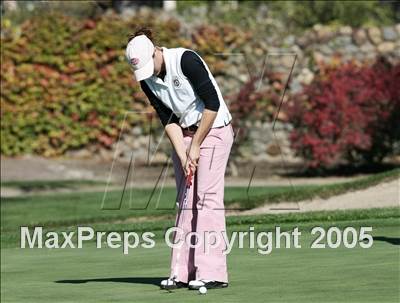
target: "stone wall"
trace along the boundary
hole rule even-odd
[[[400,24],[379,28],[375,27],[363,28],[353,28],[346,26],[335,28],[319,25],[315,25],[312,29],[297,37],[290,35],[284,37],[278,36],[269,36],[265,39],[258,39],[245,44],[239,51],[231,51],[235,53],[241,53],[252,61],[255,66],[261,66],[256,62],[261,62],[269,53],[266,69],[288,74],[293,64],[295,53],[297,57],[288,93],[289,98],[291,94],[301,91],[303,85],[311,83],[320,62],[328,63],[334,61],[338,64],[351,60],[368,63],[373,62],[378,55],[383,55],[392,63],[400,62]],[[282,161],[282,155],[288,163],[298,163],[302,160],[295,157],[289,143],[288,136],[291,129],[290,123],[283,123],[278,120],[272,133],[272,123],[259,121],[247,121],[246,126],[249,130],[247,141],[236,147],[234,162],[259,161],[264,161],[273,163]],[[120,142],[115,143],[112,150],[97,150],[93,147],[78,151],[68,152],[66,156],[79,157],[92,157],[110,161],[116,155],[120,161],[129,161],[133,151],[136,163],[146,163],[149,159],[149,142],[150,144],[150,157],[153,163],[164,163],[171,149],[168,138],[165,137],[158,147],[158,141],[162,125],[157,134],[150,139],[147,135],[143,135],[142,131],[138,126],[123,136]],[[217,81],[224,95],[235,93],[249,78],[249,68],[242,56],[233,55],[228,57],[228,69],[223,76],[216,76]],[[262,83],[261,87],[269,84]],[[157,152],[153,153],[157,147]]]

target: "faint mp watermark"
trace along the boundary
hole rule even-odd
[[[148,195],[147,199],[139,198],[135,197],[133,180],[133,176],[135,172],[136,159],[134,151],[131,151],[129,162],[124,180],[123,188],[119,200],[109,194],[109,189],[114,171],[115,164],[118,160],[118,156],[120,147],[121,135],[125,132],[128,125],[126,121],[129,115],[150,115],[152,117],[153,112],[148,112],[126,111],[120,130],[120,133],[116,147],[101,205],[101,210],[120,210],[127,197],[129,202],[129,209],[139,210],[143,210],[147,209],[151,206],[158,210],[173,209],[179,202],[180,192],[177,193],[176,199],[169,204],[161,203],[162,196],[166,181],[172,166],[171,156],[166,160],[164,165],[160,169],[158,177],[154,182],[152,189]],[[236,53],[215,53],[214,56],[236,56],[239,60],[243,62],[249,78],[253,77],[259,80],[256,91],[261,88],[267,64],[273,57],[292,56],[293,60],[280,96],[280,100],[275,112],[271,128],[275,145],[278,146],[280,156],[281,164],[286,173],[288,183],[291,191],[295,192],[296,190],[289,175],[286,160],[275,131],[275,126],[284,101],[297,59],[297,54],[293,52],[281,51],[276,52],[269,52],[264,56],[263,61],[259,70],[250,64],[248,58],[245,53],[240,52]],[[151,148],[152,139],[155,138],[155,133],[150,120],[148,134],[147,165],[151,165],[162,143],[166,136],[164,128],[156,140],[155,147]],[[256,173],[257,165],[254,165],[248,178],[248,183],[245,194],[248,201],[252,198],[250,193]],[[300,210],[299,204],[296,201],[294,207],[280,207],[270,208],[270,210],[279,210],[283,211],[288,210]],[[204,193],[199,199],[198,207],[203,205],[207,195],[215,195],[215,192]],[[238,206],[233,207],[228,205],[223,209],[228,210],[236,210],[243,211],[249,208]],[[234,138],[233,144],[236,144],[240,131],[240,127],[232,134]],[[211,169],[214,157],[211,157],[209,168]],[[178,190],[184,187],[177,185]],[[181,182],[183,184],[184,180],[182,177]],[[258,73],[256,77],[253,76]],[[172,113],[170,118],[172,120]]]

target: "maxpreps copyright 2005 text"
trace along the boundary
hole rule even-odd
[[[178,248],[185,244],[190,247],[202,249],[207,253],[212,249],[222,249],[224,254],[229,254],[234,247],[241,248],[256,248],[258,253],[265,255],[270,254],[274,248],[301,248],[301,232],[298,227],[283,231],[277,225],[273,231],[257,231],[251,225],[246,231],[220,232],[213,231],[191,232],[186,233],[178,227],[170,227],[164,234],[164,241],[170,248]],[[132,231],[116,232],[95,231],[91,226],[78,226],[76,231],[48,231],[44,232],[42,226],[31,228],[22,226],[20,234],[20,248],[48,248],[52,249],[67,248],[83,248],[84,243],[95,241],[97,249],[105,247],[122,249],[123,254],[128,254],[130,249],[141,247],[148,249],[156,247],[156,234],[150,231],[140,233]],[[309,244],[311,248],[338,248],[342,246],[346,248],[354,248],[358,245],[362,248],[370,248],[373,244],[372,227],[361,227],[357,229],[353,227],[347,227],[343,229],[334,226],[327,229],[317,226],[307,230],[311,235]],[[176,232],[175,242],[171,240]]]

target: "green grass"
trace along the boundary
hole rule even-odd
[[[247,208],[253,208],[266,203],[271,203],[285,201],[297,202],[298,201],[312,199],[316,197],[327,198],[350,191],[364,189],[378,184],[382,182],[394,180],[400,177],[400,168],[396,168],[385,172],[375,174],[355,180],[345,182],[323,185],[295,186],[284,189],[278,190],[274,192],[270,192],[267,197],[256,193],[250,196],[246,201],[242,201],[241,206]]]
[[[158,289],[159,280],[168,276],[170,251],[163,240],[165,229],[173,225],[175,189],[166,187],[162,192],[156,191],[150,202],[151,207],[140,210],[129,209],[129,199],[134,197],[134,206],[147,206],[151,191],[138,189],[125,193],[121,210],[100,210],[103,193],[75,193],[46,196],[35,196],[1,199],[1,302],[201,302],[399,302],[399,265],[400,253],[398,244],[400,236],[400,207],[356,210],[227,217],[228,232],[248,230],[253,225],[256,231],[273,231],[276,226],[288,231],[298,226],[302,233],[301,240],[302,248],[274,248],[269,255],[261,255],[253,248],[238,249],[236,245],[228,257],[229,278],[230,286],[226,289],[210,290],[205,297],[183,289],[169,293]],[[136,248],[129,251],[129,255],[123,255],[122,249],[94,248],[94,240],[84,244],[83,249],[19,249],[20,226],[43,226],[45,231],[76,231],[77,226],[90,226],[96,231],[134,231],[140,233],[150,231],[155,234],[156,246],[151,249]],[[336,249],[310,249],[310,243],[316,238],[309,231],[315,226],[344,228],[350,226],[358,229],[362,226],[371,226],[374,243],[370,249],[340,247]],[[354,181],[326,186],[304,186],[294,188],[303,197],[313,197],[317,195],[328,195],[354,189],[358,189],[396,178],[400,170],[396,170]],[[275,202],[281,199],[296,199],[289,187],[254,187],[249,192],[251,197],[260,197],[259,203],[266,201]],[[246,188],[226,188],[227,204],[250,205]],[[121,198],[121,191],[113,191],[107,196],[106,205],[110,207],[118,205]],[[148,220],[132,222],[115,220],[146,216]],[[160,204],[155,208],[160,193]]]
[[[104,192],[86,192],[66,193],[51,195],[2,198],[1,203],[1,234],[2,244],[4,239],[13,238],[19,226],[44,226],[49,228],[87,223],[99,223],[104,222],[109,224],[115,221],[146,216],[160,219],[173,218],[175,213],[175,196],[177,191],[173,188],[168,187],[161,190],[157,189],[152,196],[152,189],[132,189],[125,192],[120,210],[119,205],[121,201],[122,191],[109,191],[106,197],[104,206],[109,209],[101,209]],[[396,169],[388,172],[378,174],[353,181],[328,185],[295,186],[295,190],[288,186],[252,187],[248,193],[246,187],[228,187],[225,191],[225,202],[227,206],[239,204],[244,207],[250,208],[266,202],[295,201],[312,198],[318,196],[326,197],[332,195],[369,186],[398,177],[400,170]]]
[[[33,180],[29,181],[2,181],[0,185],[6,187],[17,188],[25,191],[42,190],[51,190],[63,188],[67,188],[74,189],[84,185],[85,186],[89,186],[104,185],[107,183],[102,181],[88,180]]]
[[[157,240],[155,248],[149,249],[137,248],[130,251],[129,255],[123,255],[121,249],[102,248],[97,250],[91,243],[86,243],[82,249],[37,249],[3,248],[1,257],[2,285],[1,298],[3,302],[181,302],[359,302],[399,302],[399,247],[390,243],[394,239],[399,239],[400,235],[398,219],[388,218],[340,221],[342,226],[373,226],[372,234],[375,239],[373,246],[367,250],[359,247],[349,249],[342,246],[336,249],[311,249],[310,244],[314,237],[308,231],[311,226],[320,225],[327,227],[336,223],[328,222],[311,221],[298,224],[288,217],[285,227],[291,229],[298,226],[302,232],[301,240],[302,248],[274,248],[269,255],[260,255],[255,249],[235,247],[228,256],[229,278],[230,285],[227,289],[210,290],[206,296],[200,296],[195,292],[184,289],[168,292],[159,290],[158,285],[161,279],[168,275],[170,250],[162,240]],[[271,231],[275,224],[267,224],[259,223],[257,230]],[[234,229],[247,230],[250,221],[241,221]],[[274,219],[284,219],[286,215],[282,215]]]
[[[20,213],[25,212],[22,223],[30,225],[44,224],[49,225],[63,225],[74,224],[78,222],[91,222],[117,220],[138,216],[155,216],[170,215],[174,213],[176,189],[168,187],[162,189],[158,188],[153,193],[153,189],[129,189],[125,192],[121,204],[122,190],[108,191],[104,205],[107,209],[101,209],[104,192],[83,192],[69,193],[41,196],[32,196],[3,198],[1,205],[2,212],[6,214],[3,228],[7,229],[10,226],[20,225]],[[341,183],[326,185],[288,186],[251,187],[248,192],[246,187],[227,187],[225,191],[225,203],[227,207],[239,204],[241,208],[246,209],[253,208],[261,204],[284,201],[297,201],[314,198],[318,196],[325,198],[352,190],[356,190],[400,177],[400,168],[390,171],[370,176],[357,180]]]
[[[400,225],[400,208],[380,208],[378,209],[323,211],[303,213],[275,214],[266,214],[254,216],[234,216],[226,218],[226,222],[229,229],[234,230],[243,226],[247,226],[251,225],[257,228],[259,226],[273,226],[277,224],[290,226],[294,224],[302,224],[306,225],[329,222],[332,224],[343,226],[343,222],[354,220],[359,221],[374,221],[377,226],[381,220],[386,220],[384,224]],[[95,231],[133,231],[142,232],[150,230],[155,233],[157,237],[162,237],[163,232],[168,228],[175,224],[172,215],[170,219],[155,219],[141,222],[125,223],[114,223],[110,222],[98,223],[78,222],[75,224],[64,225],[62,220],[58,225],[37,224],[37,225],[22,224],[5,227],[1,234],[1,247],[18,247],[20,242],[20,226],[43,226],[44,231],[55,231],[59,233],[63,231],[75,231],[77,225],[90,224]],[[23,223],[23,217],[19,220]]]

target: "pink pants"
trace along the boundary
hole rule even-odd
[[[218,128],[211,128],[200,147],[200,156],[192,184],[188,193],[188,200],[186,208],[182,209],[182,201],[186,190],[183,169],[177,154],[173,151],[172,155],[174,166],[176,184],[178,191],[179,210],[177,214],[175,224],[184,231],[175,233],[174,238],[175,243],[181,242],[182,246],[172,249],[171,260],[171,277],[176,276],[176,280],[187,283],[192,280],[197,279],[213,280],[228,283],[226,256],[223,252],[226,247],[222,233],[226,231],[224,201],[224,176],[234,137],[232,126],[230,125]],[[183,133],[185,145],[189,148],[193,135]],[[194,236],[189,232],[196,232],[198,237]],[[204,237],[206,231],[209,235]]]

